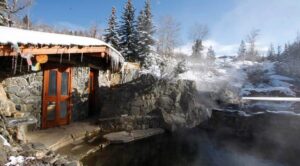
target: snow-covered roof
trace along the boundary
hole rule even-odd
[[[21,29],[8,27],[0,26],[0,44],[11,44],[9,43],[18,44],[30,44],[35,45],[39,44],[46,45],[67,45],[88,46],[105,46],[109,48],[109,53],[113,61],[123,62],[125,60],[124,59],[120,52],[105,42],[98,39],[86,37],[76,36],[61,34],[42,32]]]
[[[49,44],[56,45],[70,45],[91,46],[96,46],[103,45],[107,46],[109,45],[100,40],[92,38],[75,36],[62,34],[51,33],[34,31],[8,27],[0,26],[0,43],[2,44],[11,43],[32,44],[40,44],[51,45]]]

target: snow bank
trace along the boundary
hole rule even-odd
[[[243,70],[246,66],[250,66],[254,64],[255,63],[245,61],[244,63],[240,62],[227,61],[225,62],[224,63],[223,59],[217,59],[215,63],[216,64],[198,64],[193,62],[189,62],[188,65],[191,70],[179,75],[180,79],[183,79],[192,80],[196,81],[198,90],[201,91],[212,91],[216,92],[221,90],[225,88],[228,88],[234,91],[239,91],[239,89],[243,86],[246,79],[246,74]]]
[[[240,96],[247,96],[254,92],[259,93],[264,93],[279,92],[288,96],[296,96],[296,93],[290,88],[294,85],[285,81],[293,81],[293,79],[285,76],[283,76],[276,74],[275,67],[275,63],[267,62],[263,62],[265,63],[258,63],[252,68],[248,69],[248,72],[259,70],[264,71],[264,79],[268,80],[268,83],[263,82],[258,84],[254,85],[250,82],[244,85],[241,91]]]
[[[20,166],[24,164],[25,163],[27,162],[25,161],[35,160],[35,158],[33,157],[28,157],[20,156],[14,157],[16,156],[10,156],[9,159],[10,162],[4,165],[7,166]]]
[[[266,86],[261,88],[253,87],[243,88],[242,93],[241,91],[241,96],[245,96],[249,95],[253,92],[262,93],[269,93],[277,91],[289,96],[295,96],[295,92],[294,92],[288,87],[278,87]]]
[[[295,102],[278,102],[262,101],[258,101],[246,107],[250,108],[249,107],[251,108],[252,106],[252,108],[257,107],[261,108],[265,110],[280,111],[284,110],[288,110],[292,107]]]
[[[228,112],[234,113],[237,112],[239,116],[248,117],[254,116],[256,115],[260,115],[268,113],[275,114],[285,115],[300,116],[300,114],[298,113],[297,113],[290,111],[271,111],[267,110],[264,112],[259,112],[249,113],[244,111],[232,110],[219,110],[217,111]]]

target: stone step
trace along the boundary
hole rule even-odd
[[[156,135],[164,133],[164,129],[158,128],[154,128],[156,129],[137,130],[133,130],[129,132],[126,131],[116,132],[104,135],[103,137],[112,143],[118,144],[119,143],[126,143],[142,139],[150,137]]]

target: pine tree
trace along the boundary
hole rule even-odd
[[[281,50],[281,46],[278,45],[277,50],[277,57],[279,57],[281,55],[282,51]]]
[[[154,46],[155,42],[154,38],[153,37],[155,31],[154,28],[152,20],[152,14],[151,9],[150,0],[146,0],[144,9],[141,11],[138,17],[137,27],[138,37],[138,49],[139,59],[143,62],[147,55],[148,56],[151,52],[151,47]]]
[[[197,58],[201,59],[202,57],[202,52],[204,48],[202,44],[202,40],[196,40],[192,48],[192,56],[193,58]]]
[[[114,48],[119,49],[119,38],[117,30],[118,26],[116,20],[117,22],[116,17],[116,10],[113,6],[111,15],[108,21],[108,27],[105,31],[106,33],[104,34],[105,42],[106,42],[112,45]]]
[[[126,60],[131,61],[136,61],[138,57],[137,56],[137,44],[136,44],[138,40],[137,38],[137,34],[135,18],[135,10],[132,3],[132,0],[128,0],[124,8],[124,12],[122,16],[121,24],[119,29],[120,41],[120,45],[121,51]]]
[[[284,47],[284,53],[283,51],[284,56],[288,56],[289,54],[289,44],[286,43]]]
[[[32,23],[28,15],[25,15],[22,20],[23,27],[26,29],[30,29],[32,25]]]
[[[214,51],[212,46],[211,45],[208,49],[207,56],[207,60],[212,61],[214,61],[216,57],[215,58],[216,54],[215,56],[215,51]]]
[[[267,53],[267,58],[272,61],[273,59],[274,61],[275,55],[275,50],[273,44],[270,44],[270,46]]]
[[[242,40],[239,47],[238,54],[238,58],[241,59],[245,60],[246,52],[246,45],[244,41]]]
[[[8,11],[7,0],[0,0],[0,26],[8,26],[9,22],[8,15]]]

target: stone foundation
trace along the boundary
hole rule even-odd
[[[9,99],[15,104],[16,110],[17,110],[28,115],[33,115],[38,121],[38,122],[35,127],[37,128],[40,127],[41,123],[41,112],[42,100],[43,72],[39,72],[37,73],[33,73],[20,76],[10,77],[11,78],[6,78],[2,83]]]

